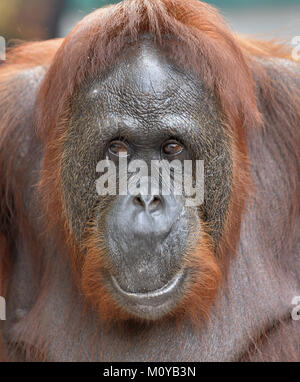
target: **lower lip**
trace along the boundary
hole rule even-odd
[[[165,304],[169,300],[171,296],[173,297],[176,290],[182,287],[185,276],[185,271],[181,270],[164,286],[158,290],[144,293],[137,293],[127,292],[122,289],[119,285],[115,277],[111,276],[111,278],[114,289],[116,289],[121,296],[125,297],[128,302],[135,306],[143,307],[158,307]]]

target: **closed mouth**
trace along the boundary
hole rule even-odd
[[[125,301],[126,301],[126,308],[131,312],[138,315],[139,317],[143,316],[149,319],[155,319],[169,311],[178,301],[182,295],[184,282],[186,278],[186,272],[182,269],[180,272],[176,273],[174,277],[162,287],[154,291],[140,293],[128,292],[122,289],[115,277],[111,275],[111,282],[113,287],[118,293],[118,297]]]

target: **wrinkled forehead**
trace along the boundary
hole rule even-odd
[[[170,59],[165,51],[155,44],[154,40],[143,40],[126,47],[110,69],[96,78],[89,79],[73,101],[74,109],[74,118],[81,125],[81,129],[91,126],[99,128],[103,139],[110,140],[117,136],[125,136],[133,142],[139,142],[150,139],[157,140],[172,136],[184,141],[195,142],[194,138],[196,133],[204,139],[206,135],[216,134],[216,129],[221,129],[219,108],[212,92],[208,91],[201,80],[192,73],[180,67]]]
[[[191,108],[199,106],[199,102],[203,99],[204,91],[202,83],[191,72],[186,72],[171,61],[165,52],[151,40],[142,40],[126,47],[126,48],[119,57],[112,69],[105,73],[104,76],[93,83],[89,90],[89,97],[99,96],[104,104],[106,103],[110,108],[123,106],[129,108],[133,107],[138,109],[155,107],[153,108],[168,108],[168,112],[175,108],[177,112],[181,107],[185,107],[185,103],[188,103]]]
[[[222,116],[217,102],[214,96],[194,74],[176,65],[160,47],[156,46],[154,42],[146,40],[131,45],[127,45],[112,67],[106,72],[96,77],[89,79],[72,100],[73,117],[69,128],[71,135],[76,137],[89,136],[100,133],[102,143],[111,141],[117,137],[125,138],[133,144],[157,147],[157,143],[171,137],[178,139],[200,157],[205,141],[210,150],[217,150],[216,141],[222,143],[226,138],[222,123]],[[97,136],[94,142],[100,142]]]

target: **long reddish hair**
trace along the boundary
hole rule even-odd
[[[207,233],[199,234],[199,241],[190,256],[186,256],[186,263],[196,271],[193,286],[180,306],[180,310],[197,319],[208,314],[208,308],[213,301],[221,281],[222,267],[228,251],[234,248],[238,236],[241,213],[247,192],[249,181],[245,136],[245,129],[253,127],[261,122],[260,115],[256,104],[254,83],[243,53],[222,19],[214,8],[204,3],[194,0],[129,0],[116,5],[95,11],[80,22],[62,43],[47,73],[38,97],[38,132],[46,147],[41,179],[40,188],[44,199],[49,227],[60,227],[62,241],[68,243],[73,264],[86,295],[98,305],[101,318],[127,318],[127,314],[121,311],[111,299],[109,294],[99,280],[99,269],[107,267],[106,257],[101,245],[97,245],[93,232],[89,234],[83,246],[87,253],[81,257],[78,245],[73,238],[72,232],[66,212],[61,183],[61,170],[62,147],[66,135],[69,118],[69,102],[73,95],[88,77],[101,76],[105,69],[111,66],[128,43],[136,41],[144,34],[150,34],[158,45],[163,46],[170,58],[183,67],[191,70],[203,80],[208,88],[214,93],[222,112],[224,124],[231,139],[233,162],[233,191],[223,237],[215,255],[211,239]]]
[[[202,79],[215,96],[221,109],[224,125],[230,137],[233,161],[233,187],[229,210],[222,238],[215,253],[209,234],[203,232],[189,257],[189,265],[199,270],[196,282],[179,309],[188,313],[191,317],[206,316],[225,271],[224,265],[230,257],[228,252],[234,252],[239,234],[241,216],[250,185],[249,169],[245,139],[245,132],[261,124],[261,117],[257,104],[253,73],[255,73],[257,84],[264,91],[264,96],[280,116],[281,111],[276,103],[270,77],[255,58],[276,57],[290,59],[290,49],[277,44],[260,42],[238,38],[232,34],[217,11],[209,5],[196,0],[128,0],[116,5],[97,10],[82,20],[64,40],[26,44],[15,49],[8,54],[7,61],[0,69],[0,92],[6,112],[1,116],[0,137],[0,191],[6,195],[11,167],[6,158],[12,158],[20,145],[14,138],[20,121],[27,111],[15,106],[14,100],[19,94],[10,91],[15,80],[25,69],[41,66],[46,74],[36,98],[37,119],[36,124],[37,132],[45,147],[39,190],[43,198],[48,232],[55,230],[56,235],[67,248],[80,282],[88,296],[100,306],[100,302],[108,301],[106,318],[119,316],[103,285],[94,282],[99,267],[106,267],[105,255],[91,231],[82,246],[87,252],[87,257],[80,256],[80,249],[73,236],[66,212],[61,183],[61,168],[62,148],[67,132],[70,115],[70,100],[88,77],[99,76],[114,63],[119,54],[129,42],[137,41],[143,33],[151,35],[158,45],[163,46],[170,57],[178,64],[191,70]],[[0,238],[5,244],[0,249],[1,281],[8,272],[7,257],[9,247],[5,238]],[[286,97],[294,106],[300,99],[299,92],[286,91]],[[15,210],[21,211],[22,190],[13,189],[14,202],[20,201]],[[19,227],[25,232],[28,226],[18,218]],[[5,294],[2,286],[1,295]]]

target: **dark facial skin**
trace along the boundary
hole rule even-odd
[[[216,102],[212,96],[195,76],[176,67],[151,40],[146,39],[125,48],[114,68],[101,77],[89,80],[72,102],[72,118],[64,148],[62,167],[62,180],[67,213],[71,223],[71,227],[78,242],[83,238],[87,222],[92,221],[94,235],[104,242],[110,271],[103,271],[101,276],[114,299],[123,309],[141,318],[154,319],[161,317],[174,308],[182,298],[189,286],[190,269],[181,267],[187,252],[193,249],[197,240],[201,240],[201,220],[210,223],[211,233],[216,245],[220,237],[229,203],[232,178],[232,164],[229,139],[222,124]],[[185,207],[184,198],[173,195],[165,196],[158,193],[154,195],[98,197],[94,181],[100,176],[96,172],[97,162],[108,156],[112,159],[120,141],[124,146],[130,160],[143,159],[148,163],[155,159],[197,159],[204,160],[205,172],[205,203],[199,207]],[[170,157],[164,147],[169,140],[180,146],[180,153]],[[117,146],[110,143],[117,141]]]

